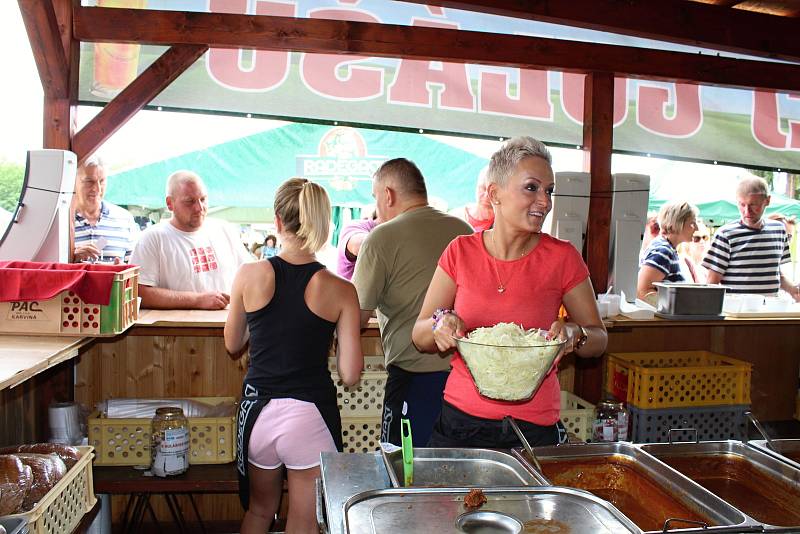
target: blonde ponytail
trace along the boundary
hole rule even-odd
[[[327,241],[330,227],[331,209],[329,197],[323,187],[304,178],[290,178],[280,186],[276,192],[274,208],[275,213],[282,220],[285,230],[293,234],[303,243],[302,248],[309,252],[314,253],[323,248]]]

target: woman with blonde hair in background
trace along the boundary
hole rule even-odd
[[[707,269],[702,266],[702,260],[710,245],[710,239],[711,235],[709,227],[700,221],[696,221],[697,229],[692,236],[690,241],[681,244],[677,248],[681,262],[681,268],[685,269],[683,273],[686,280],[704,284],[707,280]]]
[[[658,221],[661,231],[660,235],[650,243],[640,263],[637,287],[637,297],[654,304],[657,292],[654,282],[693,282],[692,278],[685,277],[680,267],[681,262],[677,250],[679,244],[691,241],[692,237],[698,228],[696,220],[698,213],[698,208],[687,202],[674,202],[664,204],[659,212]]]
[[[282,184],[275,193],[275,224],[283,246],[277,256],[241,266],[233,284],[229,315],[224,329],[225,347],[233,355],[240,355],[250,342],[249,368],[245,377],[237,424],[237,467],[240,479],[240,497],[246,512],[241,528],[241,534],[264,533],[270,526],[280,504],[285,470],[288,478],[289,503],[286,533],[317,533],[314,485],[320,474],[320,453],[342,451],[341,423],[336,401],[336,391],[328,366],[328,356],[334,332],[338,339],[337,371],[345,385],[353,385],[359,380],[363,365],[360,337],[360,311],[356,292],[352,284],[328,271],[314,256],[327,242],[331,217],[330,201],[323,187],[302,178],[292,178]]]

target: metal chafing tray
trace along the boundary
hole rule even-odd
[[[800,532],[800,494],[800,470],[775,457],[738,441],[718,441],[714,442],[644,444],[639,447],[700,484],[749,516],[755,521],[763,525],[765,531],[776,532]]]
[[[784,462],[797,469],[800,469],[800,439],[773,439],[771,442],[773,448],[768,447],[766,440],[750,440],[747,444],[759,450]]]
[[[412,487],[477,487],[481,488],[501,486],[540,486],[545,484],[544,477],[527,467],[511,454],[495,450],[485,449],[453,448],[415,448],[413,462],[413,480]],[[403,464],[402,451],[398,450],[390,453],[382,452],[387,471],[393,487],[403,487]]]
[[[690,510],[697,512],[710,520],[714,526],[690,528],[688,523],[672,521],[667,525],[670,530],[681,529],[680,532],[746,532],[761,531],[760,524],[754,521],[743,513],[694,482],[678,473],[631,443],[623,442],[615,442],[541,447],[535,447],[534,451],[543,466],[549,461],[590,459],[595,458],[615,458],[632,463],[648,477],[652,483]],[[514,454],[527,464],[526,453],[518,448],[513,450]],[[641,498],[643,506],[649,503],[648,495],[636,495]],[[646,532],[663,532],[662,528]]]
[[[471,533],[484,532],[518,534],[525,532],[536,532],[535,526],[547,527],[541,532],[567,533],[618,534],[639,533],[643,532],[608,503],[586,492],[567,488],[541,487],[515,487],[511,488],[487,488],[482,490],[488,502],[477,510],[468,510],[464,504],[464,498],[470,490],[458,488],[400,488],[363,492],[352,497],[344,505],[345,532],[352,534],[380,534],[397,532],[432,533]]]

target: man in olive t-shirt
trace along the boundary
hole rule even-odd
[[[387,367],[388,377],[385,389],[381,441],[400,445],[400,418],[404,411],[411,422],[414,446],[425,446],[441,407],[443,390],[450,367],[448,358],[418,352],[411,340],[411,333],[440,256],[452,239],[459,235],[472,234],[472,228],[465,222],[429,206],[424,178],[414,163],[401,157],[384,163],[375,174],[373,188],[379,218],[385,222],[374,229],[364,242],[360,251],[352,280],[358,292],[363,326],[376,309]]]

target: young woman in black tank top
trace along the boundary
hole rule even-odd
[[[283,248],[277,257],[241,266],[233,285],[229,314],[224,333],[226,349],[233,355],[240,354],[249,342],[250,357],[237,424],[237,467],[240,477],[240,496],[246,512],[241,528],[242,534],[267,532],[279,505],[285,471],[288,479],[290,498],[286,532],[316,533],[314,481],[320,474],[319,466],[297,468],[282,457],[280,447],[268,448],[279,467],[270,469],[255,466],[258,462],[248,452],[264,443],[302,441],[308,429],[301,425],[286,424],[293,414],[279,410],[291,410],[294,404],[286,404],[282,399],[291,399],[316,406],[338,451],[342,449],[340,422],[335,389],[326,363],[334,332],[338,339],[337,370],[344,383],[351,386],[359,380],[363,365],[360,341],[360,310],[355,288],[347,281],[331,273],[316,260],[315,253],[325,245],[329,231],[331,212],[328,196],[322,187],[303,178],[292,178],[280,186],[275,195],[275,221]],[[285,421],[273,429],[266,418],[274,416]],[[274,399],[281,399],[259,419],[258,414]],[[251,432],[255,439],[265,438],[263,442],[250,441]]]

